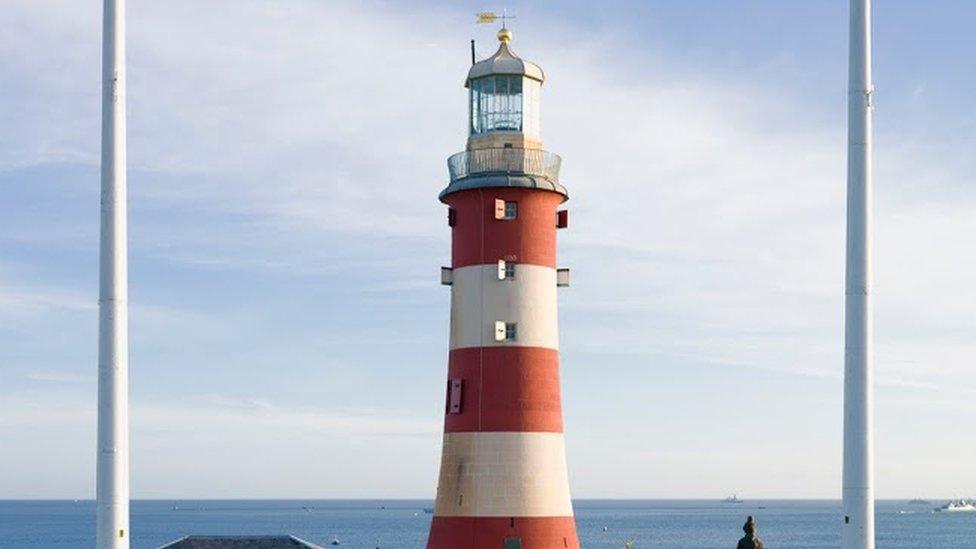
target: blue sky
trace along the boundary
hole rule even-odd
[[[468,39],[476,38],[481,56],[494,50],[494,28],[472,24],[477,3],[130,0],[129,5],[129,139],[132,461],[133,497],[432,497],[436,484],[447,351],[448,291],[438,284],[438,267],[449,262],[449,233],[437,194],[446,182],[445,158],[464,147]],[[560,264],[573,268],[573,286],[559,293],[564,406],[572,488],[576,497],[839,497],[840,474],[847,2],[717,2],[513,2],[515,50],[548,71],[542,106],[545,147],[563,156],[573,224],[560,234]],[[966,495],[976,490],[976,439],[966,436],[976,398],[974,252],[974,67],[971,2],[888,2],[875,6],[877,493],[881,497]],[[0,331],[0,498],[93,496],[97,291],[100,1],[13,0],[0,13]]]

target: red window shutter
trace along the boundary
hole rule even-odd
[[[448,414],[460,414],[462,407],[462,389],[463,383],[461,378],[451,378],[448,383],[449,392],[448,399]]]
[[[569,221],[568,210],[561,210],[557,212],[557,220],[556,224],[557,228],[567,228]]]

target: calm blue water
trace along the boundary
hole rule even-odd
[[[423,548],[430,519],[421,509],[431,505],[430,501],[248,500],[216,501],[134,501],[131,508],[133,549],[154,548],[187,534],[291,534],[324,546],[337,536],[346,548]],[[741,504],[725,504],[711,501],[667,500],[637,501],[587,500],[575,502],[578,529],[583,546],[589,549],[620,549],[626,539],[635,539],[637,548],[679,548],[683,549],[734,548],[746,515],[755,515],[767,548],[837,548],[838,540],[839,502],[830,501],[752,501]],[[89,548],[93,546],[93,501],[0,501],[0,548]],[[878,548],[883,549],[909,548],[976,549],[976,514],[931,513],[932,505],[920,506],[899,502],[878,502],[877,509]]]

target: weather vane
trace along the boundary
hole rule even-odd
[[[506,22],[510,19],[514,19],[517,17],[507,15],[506,10],[503,10],[503,14],[499,15],[491,11],[480,12],[476,14],[478,24],[487,24],[492,23],[499,19],[502,19],[502,28],[507,28]]]

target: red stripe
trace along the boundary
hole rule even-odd
[[[506,539],[520,539],[522,549],[578,549],[580,546],[573,517],[444,517],[434,516],[426,549],[504,549]]]
[[[446,196],[446,203],[456,211],[452,239],[452,264],[454,268],[476,265],[496,263],[500,259],[516,262],[552,267],[556,267],[556,211],[564,197],[554,192],[535,189],[513,188],[490,188],[462,191]],[[494,217],[495,199],[518,202],[518,212],[515,220],[499,220]]]
[[[445,432],[511,431],[522,432],[562,432],[558,350],[536,347],[477,347],[456,349],[450,352],[449,367],[449,379],[462,379],[462,396],[461,413],[445,415]]]

